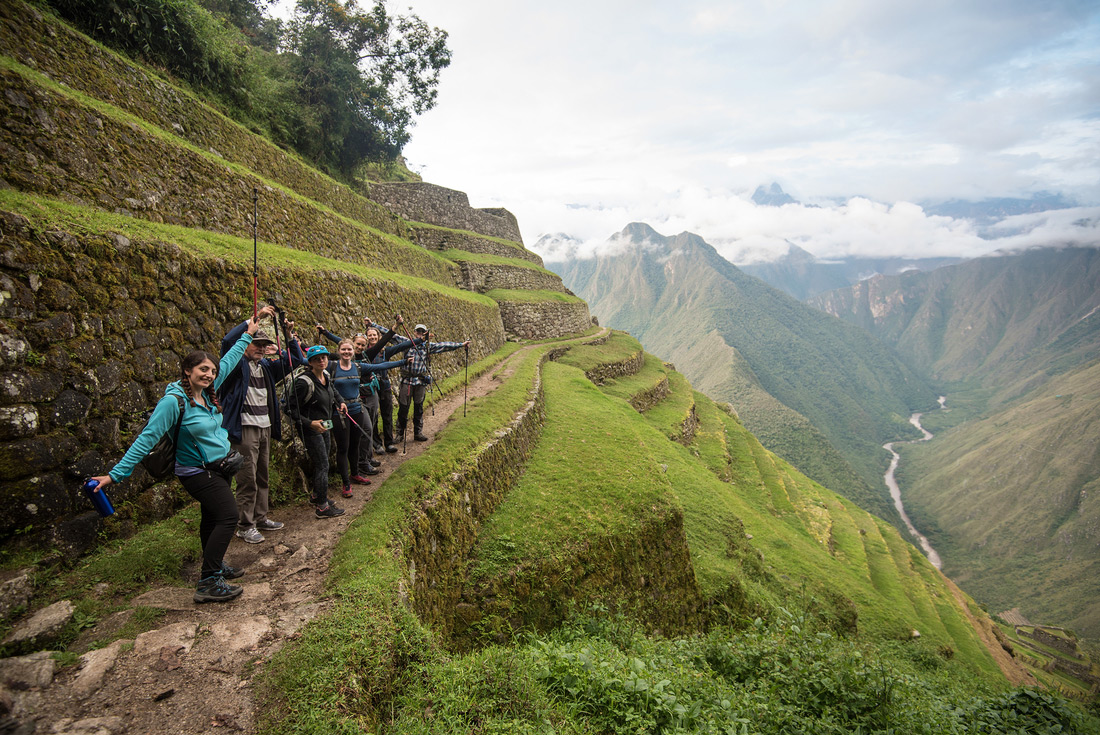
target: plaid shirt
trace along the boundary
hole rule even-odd
[[[450,351],[463,347],[463,343],[455,342],[434,342],[430,343],[419,341],[410,344],[407,340],[400,345],[399,353],[407,351],[408,356],[412,357],[412,361],[401,368],[401,383],[414,386],[428,383],[428,353],[435,354]]]

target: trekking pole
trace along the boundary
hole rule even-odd
[[[254,267],[253,271],[254,287],[254,320],[258,314],[258,236],[257,232],[258,222],[258,190],[254,187],[253,197],[254,207],[253,219],[254,251]]]
[[[464,397],[463,408],[463,416],[466,417],[467,413],[467,398],[468,376],[468,360],[469,354],[468,343],[464,345],[465,359]]]
[[[351,418],[349,411],[343,415],[362,433],[362,434],[373,441],[371,435],[366,432],[355,420]]]

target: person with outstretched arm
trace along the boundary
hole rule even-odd
[[[99,490],[127,478],[166,432],[173,430],[180,416],[180,397],[184,406],[177,442],[175,473],[188,493],[199,502],[201,514],[199,529],[203,557],[200,578],[193,598],[196,603],[230,601],[242,593],[243,587],[226,582],[244,575],[243,571],[225,564],[224,556],[232,538],[238,515],[237,504],[229,485],[235,459],[215,392],[237,366],[259,328],[259,321],[254,317],[234,344],[220,359],[205,351],[193,351],[182,359],[180,380],[169,384],[145,427],[124,455],[106,475],[95,477]]]
[[[333,416],[333,430],[337,446],[337,464],[342,480],[342,495],[347,498],[352,498],[351,481],[361,484],[370,484],[370,480],[359,473],[360,441],[364,438],[369,444],[371,437],[366,432],[367,415],[360,400],[360,388],[365,375],[403,365],[402,361],[373,363],[369,360],[353,361],[355,351],[353,341],[345,339],[338,344],[338,361],[329,363],[327,370],[339,397],[344,403],[343,416]],[[371,456],[368,450],[368,463]]]
[[[423,432],[423,405],[428,388],[433,379],[430,373],[429,366],[430,355],[455,350],[469,345],[471,341],[457,342],[431,342],[428,328],[422,324],[416,324],[414,331],[414,341],[405,340],[398,351],[406,351],[411,359],[402,369],[398,397],[398,432],[404,437],[407,427],[409,404],[413,403],[413,416],[414,440],[420,442],[427,441],[428,437]]]
[[[297,339],[291,339],[286,355],[264,356],[268,346],[275,346],[275,341],[261,330],[255,334],[240,363],[225,379],[217,393],[223,406],[222,425],[227,431],[233,448],[244,456],[244,463],[236,478],[236,496],[238,508],[237,537],[250,544],[262,543],[265,539],[262,532],[282,530],[283,523],[269,518],[269,462],[272,437],[281,438],[281,414],[276,393],[276,384],[291,373],[294,366],[307,364]],[[221,343],[221,351],[224,355],[247,328],[248,322],[243,322],[230,330]],[[276,307],[269,305],[259,310],[258,318],[274,317]]]

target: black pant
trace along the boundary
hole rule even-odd
[[[426,396],[428,385],[417,385],[413,386],[406,383],[401,383],[398,398],[398,430],[403,436],[406,430],[409,405],[410,400],[413,404],[413,425],[415,434],[422,434],[423,424],[424,401]]]
[[[232,538],[236,526],[238,511],[236,501],[228,480],[212,472],[206,471],[200,474],[179,477],[184,488],[200,504],[201,518],[199,530],[203,556],[203,560],[200,580],[221,573],[224,556]]]
[[[378,393],[379,410],[382,428],[380,436],[376,421],[374,431],[375,444],[384,447],[395,444],[394,437],[393,406],[393,394],[388,386],[383,386]]]
[[[311,501],[314,505],[322,507],[329,502],[328,494],[329,456],[331,445],[331,432],[316,433],[306,425],[302,431],[302,436],[309,461],[310,467],[309,471],[311,483]]]

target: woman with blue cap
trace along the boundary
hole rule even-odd
[[[329,501],[328,494],[329,458],[331,447],[332,416],[336,411],[345,412],[347,407],[335,390],[333,382],[326,371],[329,361],[329,352],[324,346],[314,345],[307,350],[306,357],[310,369],[295,378],[293,386],[293,395],[287,402],[290,414],[297,426],[310,460],[311,501],[315,507],[316,518],[331,518],[343,515],[345,511]]]

